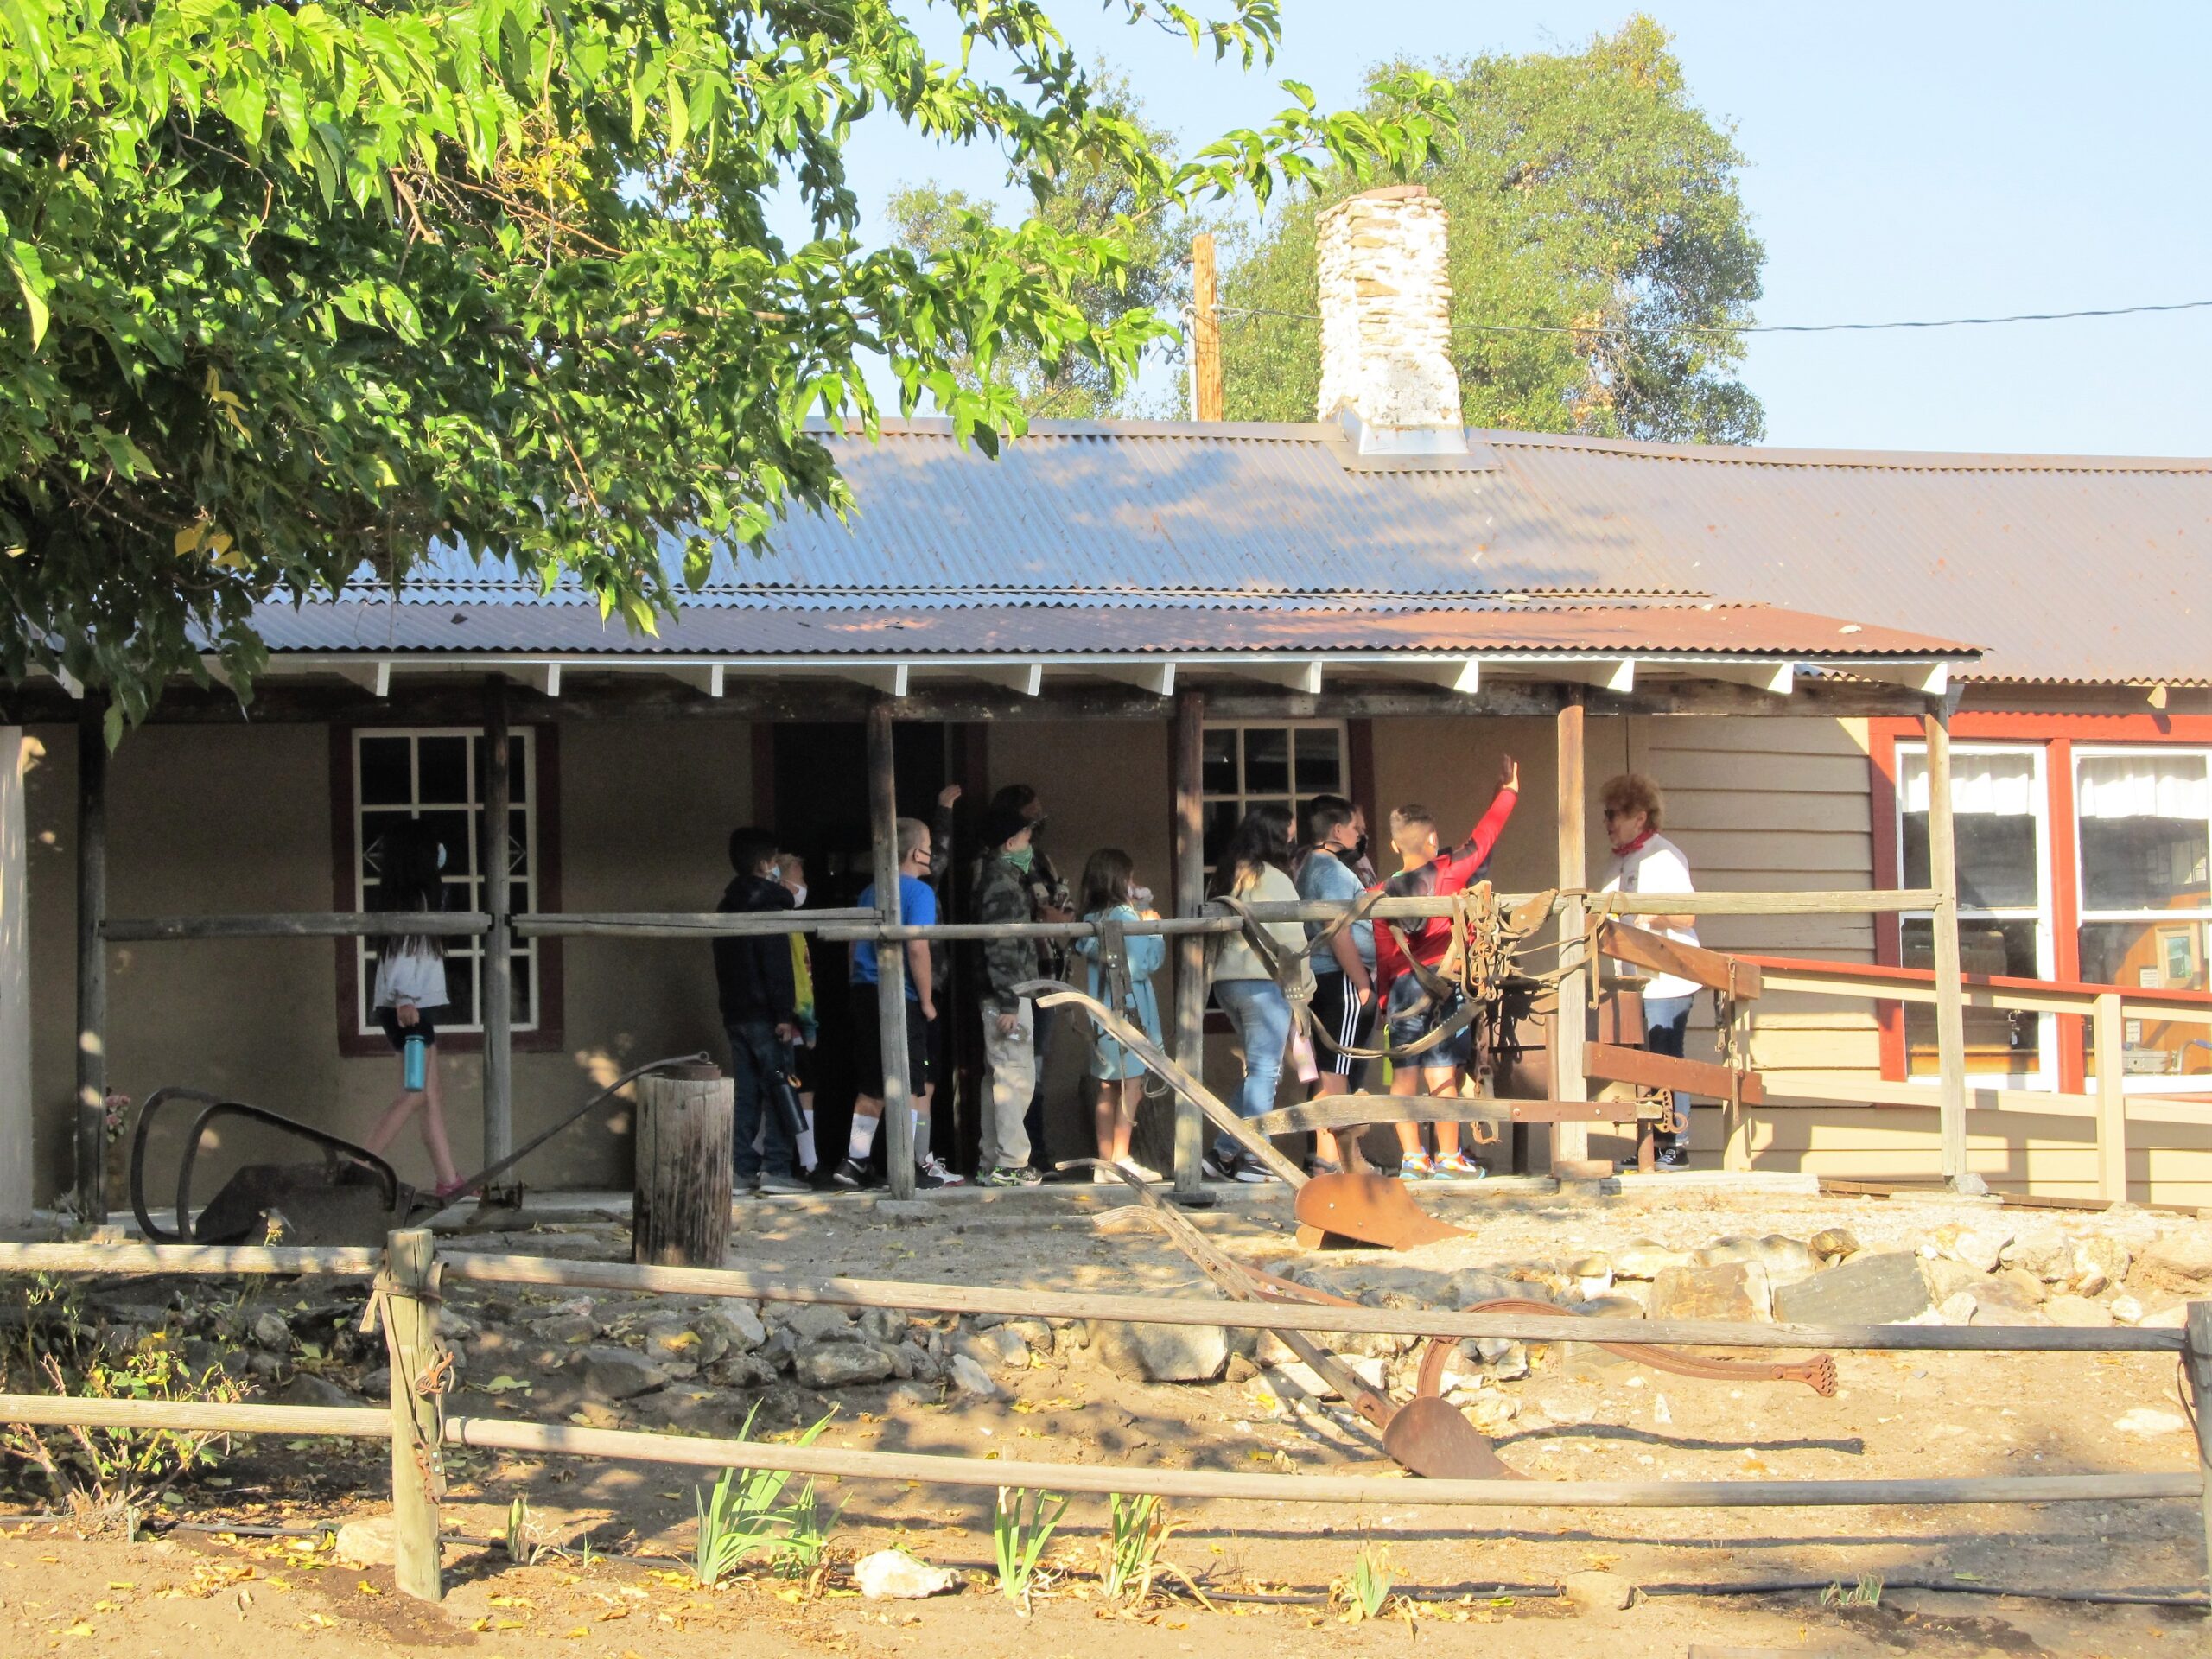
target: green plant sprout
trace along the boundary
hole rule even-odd
[[[741,1466],[724,1470],[709,1491],[702,1490],[697,1498],[699,1529],[693,1563],[693,1578],[701,1587],[712,1588],[753,1558],[765,1558],[777,1577],[802,1577],[820,1563],[838,1516],[834,1513],[823,1522],[810,1478],[789,1499],[785,1497],[792,1478],[791,1471],[750,1469]],[[796,1438],[798,1446],[810,1445],[825,1429],[834,1413],[830,1413]],[[756,1402],[736,1438],[747,1440],[758,1407]]]
[[[1071,1500],[1063,1496],[1026,1489],[1001,1487],[997,1491],[993,1527],[999,1586],[1002,1592],[1027,1615],[1040,1558]]]

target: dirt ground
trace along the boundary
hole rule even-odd
[[[0,1651],[201,1656],[223,1641],[341,1656],[419,1649],[658,1659],[735,1636],[751,1653],[1080,1653],[1284,1659],[1472,1643],[1540,1656],[1688,1654],[1694,1645],[1836,1653],[2177,1655],[2208,1649],[2204,1615],[2173,1606],[2075,1605],[1985,1592],[2201,1591],[2205,1569],[2201,1519],[2193,1502],[1785,1510],[1424,1510],[1409,1479],[1404,1501],[1363,1513],[1305,1504],[1171,1504],[1178,1528],[1163,1553],[1205,1590],[1210,1607],[1179,1590],[1134,1613],[1102,1605],[1096,1581],[1104,1504],[1077,1499],[1046,1556],[1050,1581],[1025,1613],[991,1583],[990,1493],[825,1482],[837,1567],[891,1542],[968,1576],[960,1593],[918,1603],[863,1601],[835,1570],[808,1584],[760,1578],[703,1592],[688,1576],[698,1471],[463,1452],[453,1462],[448,1531],[488,1543],[520,1495],[551,1554],[526,1567],[475,1541],[448,1548],[448,1599],[434,1609],[397,1595],[387,1567],[346,1567],[316,1538],[231,1538],[181,1529],[133,1545],[0,1516]],[[2189,1469],[2171,1357],[1840,1353],[1840,1393],[1669,1376],[1580,1347],[1530,1350],[1528,1375],[1483,1383],[1513,1403],[1497,1442],[1506,1462],[1535,1478],[1799,1478]],[[484,1336],[582,1316],[573,1296],[471,1290],[455,1300],[463,1382],[452,1411],[732,1435],[756,1401],[764,1428],[785,1432],[834,1404],[829,1445],[1055,1460],[1389,1476],[1375,1436],[1336,1408],[1288,1401],[1245,1362],[1214,1383],[1154,1385],[1114,1375],[1067,1329],[995,1377],[1008,1397],[991,1402],[894,1381],[831,1389],[727,1386],[706,1369],[613,1404],[588,1399],[568,1363],[543,1366]],[[753,1204],[742,1211],[730,1262],[765,1271],[1126,1291],[1188,1289],[1192,1273],[1155,1239],[1103,1234],[1074,1199],[1024,1193],[1018,1203],[947,1202],[887,1213],[868,1199]],[[2052,1217],[1966,1205],[1683,1192],[1587,1202],[1518,1196],[1453,1200],[1474,1233],[1386,1264],[1539,1274],[1637,1239],[1691,1249],[1722,1237],[1849,1229],[1866,1249],[1913,1249],[1945,1224],[2152,1236],[2162,1218]],[[382,1445],[259,1441],[176,1491],[164,1522],[301,1526],[384,1511],[390,1487]],[[1255,1265],[1295,1266],[1285,1199],[1243,1196],[1205,1223],[1211,1235]],[[622,1257],[617,1225],[575,1223],[448,1240],[445,1248]],[[1378,1621],[1353,1623],[1330,1597],[1364,1542],[1384,1548],[1402,1603]],[[707,1305],[599,1296],[581,1325],[606,1343]],[[1594,1569],[1643,1587],[1625,1611],[1575,1611],[1555,1586]],[[308,1285],[247,1285],[234,1313],[303,1308]],[[1877,1605],[1823,1606],[1821,1587],[1880,1583]],[[1766,1593],[1711,1593],[1776,1580],[1804,1587]],[[912,1334],[960,1335],[942,1316]]]

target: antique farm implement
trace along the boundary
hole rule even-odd
[[[378,1246],[392,1230],[416,1225],[492,1182],[636,1079],[656,1071],[705,1061],[708,1056],[696,1054],[653,1061],[626,1072],[505,1158],[479,1172],[442,1198],[404,1183],[386,1160],[355,1143],[274,1110],[178,1085],[159,1090],[141,1107],[132,1141],[129,1179],[131,1206],[145,1239],[156,1243],[257,1244],[276,1243],[304,1247]],[[321,1154],[320,1160],[245,1164],[195,1213],[192,1183],[208,1130],[227,1121],[251,1124],[306,1144]],[[172,1104],[199,1107],[181,1140],[175,1179],[174,1229],[160,1226],[151,1217],[146,1192],[146,1154],[156,1117]]]

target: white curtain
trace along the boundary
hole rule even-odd
[[[2165,755],[2153,749],[2130,753],[2082,758],[2077,771],[2077,810],[2080,817],[2106,819],[2142,817],[2204,820],[2212,811],[2212,787],[2209,787],[2207,760],[2202,755]]]
[[[2032,755],[2015,753],[1981,753],[1955,747],[1952,758],[1952,805],[1955,814],[2019,816],[2035,814],[2038,808],[2035,782],[2035,760]],[[1929,810],[1929,788],[1925,755],[1909,753],[1900,757],[1899,788],[1904,814],[1925,814]]]

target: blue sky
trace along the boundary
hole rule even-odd
[[[2212,5],[1972,3],[1815,5],[1656,0],[1646,9],[1674,34],[1694,99],[1715,118],[1733,123],[1748,162],[1741,188],[1768,251],[1761,322],[1824,322],[2054,310],[2212,298],[2212,123],[2205,120],[2202,78],[2212,54]],[[2172,315],[1883,334],[1758,337],[1745,376],[1767,408],[1770,444],[1944,450],[2212,454],[2212,310]],[[1108,54],[1135,79],[1151,118],[1194,144],[1282,105],[1279,79],[1306,80],[1332,108],[1355,103],[1368,66],[1403,54],[1424,59],[1575,45],[1634,10],[1623,3],[1484,4],[1478,0],[1284,0],[1284,46],[1271,72],[1247,73],[1193,56],[1149,25],[1129,29],[1085,0],[1058,0],[1052,13],[1080,49]],[[896,130],[864,132],[851,157],[855,187],[873,210],[896,183],[934,178],[984,194],[997,190],[1001,170],[989,155],[935,149]]]

